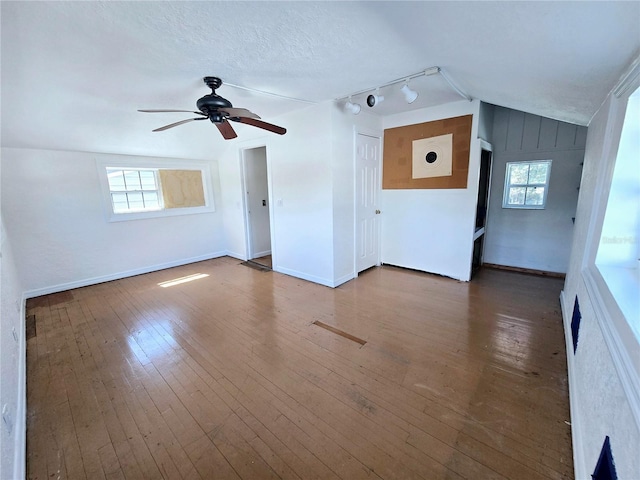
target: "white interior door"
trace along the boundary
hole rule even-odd
[[[360,272],[380,263],[380,208],[379,203],[381,184],[381,157],[380,138],[357,133],[356,138],[356,151],[355,168],[356,186],[355,190],[356,200],[356,270]]]
[[[246,201],[248,222],[248,258],[252,259],[271,254],[271,245],[268,184],[266,151],[265,147],[244,150],[244,164]]]

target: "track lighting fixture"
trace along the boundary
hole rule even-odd
[[[379,95],[379,90],[376,90],[376,94],[375,95],[371,94],[367,97],[367,104],[369,107],[373,107],[378,104],[384,101],[384,96]]]
[[[406,102],[410,104],[414,102],[418,96],[418,92],[415,91],[411,89],[408,85],[408,83],[405,83],[401,89],[401,92],[404,94]]]
[[[361,106],[359,104],[351,102],[351,98],[349,98],[349,99],[345,104],[345,109],[351,113],[355,115],[359,114],[361,110]]]
[[[375,93],[366,96],[367,106],[373,107],[384,101],[384,96],[380,95],[380,89],[403,82],[404,84],[400,89],[404,96],[406,102],[410,104],[414,102],[419,95],[417,91],[413,90],[409,87],[409,81],[416,78],[424,76],[430,76],[439,74],[449,85],[453,90],[468,101],[473,99],[454,84],[440,67],[435,66],[405,77],[386,83],[375,88]],[[365,95],[373,90],[373,88],[353,93],[346,97],[337,98],[336,101],[340,102],[348,98],[348,100],[345,104],[345,109],[354,114],[358,114],[361,110],[360,105],[352,102],[352,97],[357,97],[361,95]]]

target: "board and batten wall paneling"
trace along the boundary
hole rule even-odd
[[[484,254],[484,263],[552,272],[566,273],[569,259],[571,241],[584,155],[587,128],[523,112],[496,106],[494,112],[492,135],[493,157],[491,191]],[[506,166],[508,161],[552,160],[547,206],[544,210],[503,209],[502,204]]]

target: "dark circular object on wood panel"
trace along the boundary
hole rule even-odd
[[[433,151],[429,151],[431,152],[428,152],[425,158],[426,162],[430,164],[434,163],[437,159],[437,153]]]

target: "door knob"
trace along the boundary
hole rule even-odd
[[[378,209],[376,209],[375,212],[375,214],[379,214],[382,212]]]

